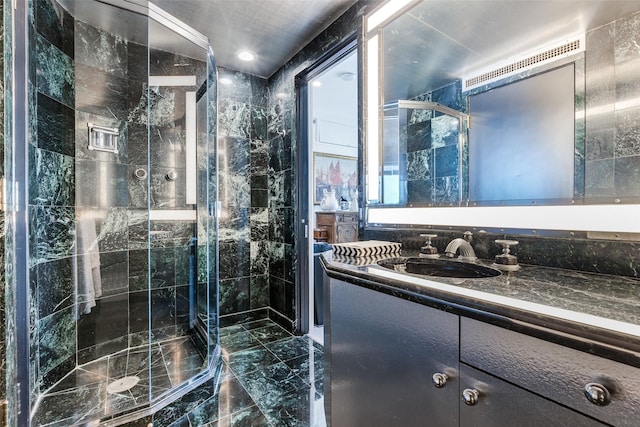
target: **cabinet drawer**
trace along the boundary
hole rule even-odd
[[[461,321],[461,361],[529,390],[615,426],[637,426],[640,418],[640,369],[559,345],[543,340],[464,317]],[[590,383],[604,384],[611,393],[611,402],[606,406],[597,406],[586,399],[583,388]]]
[[[472,405],[460,404],[460,426],[483,426],[554,427],[604,427],[605,425],[586,416],[492,376],[465,365],[460,364],[460,389],[462,394],[465,390],[474,390],[478,392],[477,403]]]
[[[357,213],[339,213],[341,214],[336,214],[336,221],[340,223],[357,223]]]

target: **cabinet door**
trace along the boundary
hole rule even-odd
[[[331,278],[329,289],[329,312],[325,320],[329,331],[325,338],[325,350],[329,367],[330,388],[325,388],[329,404],[330,424],[335,427],[358,426],[400,426],[404,427],[429,425],[441,427],[458,426],[458,400],[459,316]],[[432,377],[435,373],[448,374],[448,379],[442,388],[435,388]]]
[[[588,417],[487,374],[465,365],[460,364],[460,385],[461,395],[466,392],[468,396],[473,396],[473,391],[477,392],[477,403],[470,405],[464,403],[464,398],[460,402],[460,427],[491,427],[502,426],[537,427],[541,426],[550,427],[604,427],[605,425]],[[467,401],[472,403],[468,397]]]

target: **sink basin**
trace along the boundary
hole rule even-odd
[[[494,277],[502,274],[499,270],[479,264],[469,263],[444,259],[433,259],[414,257],[409,258],[395,258],[378,261],[378,265],[383,267],[398,271],[427,276],[431,276],[457,278],[481,278]]]

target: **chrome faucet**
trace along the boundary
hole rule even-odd
[[[456,253],[459,252],[458,260],[473,261],[477,260],[477,257],[473,248],[470,243],[472,240],[473,233],[467,231],[463,234],[464,238],[457,238],[452,240],[447,246],[445,250],[445,255],[450,258],[455,257]]]

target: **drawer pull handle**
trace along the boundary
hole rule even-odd
[[[442,373],[434,373],[432,377],[433,382],[436,388],[443,388],[446,384],[448,377],[446,374]]]
[[[588,383],[584,389],[584,393],[587,399],[592,403],[599,406],[605,406],[609,404],[611,400],[610,392],[608,390],[605,386],[597,383]]]
[[[466,405],[472,406],[477,404],[479,399],[479,392],[475,389],[465,389],[462,393],[462,399]]]

